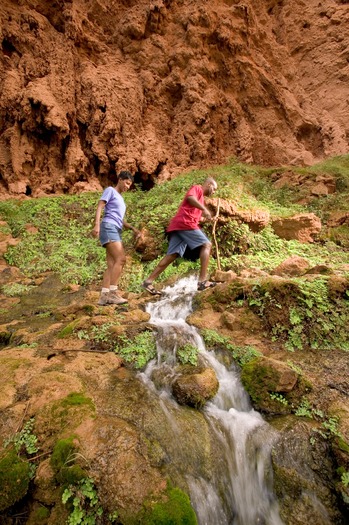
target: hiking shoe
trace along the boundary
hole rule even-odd
[[[128,303],[127,299],[123,298],[118,295],[116,291],[110,291],[108,295],[107,302],[108,305],[114,304],[115,305],[120,305]]]
[[[116,291],[112,291],[110,292],[101,292],[100,297],[98,303],[99,306],[103,306],[115,304],[113,305],[119,305],[128,303],[128,301],[122,297],[118,296]]]
[[[97,304],[100,306],[104,306],[109,304],[108,302],[109,292],[101,292],[100,295],[99,300]]]

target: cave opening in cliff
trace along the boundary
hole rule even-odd
[[[148,191],[153,188],[155,184],[152,175],[143,173],[141,172],[136,172],[134,175],[134,185],[136,186],[143,191]]]
[[[2,40],[2,50],[5,56],[10,57],[15,53],[17,52],[16,48],[14,46],[10,41],[5,38],[5,39]],[[20,54],[19,52],[18,54]]]
[[[156,168],[153,173],[146,173],[140,169],[134,173],[134,184],[139,187],[143,191],[148,191],[152,189],[155,185],[157,180],[162,172],[165,166],[167,161],[159,162]]]

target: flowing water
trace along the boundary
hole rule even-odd
[[[215,458],[215,463],[207,476],[190,474],[186,475],[191,501],[197,515],[199,525],[283,525],[278,512],[278,505],[272,491],[272,471],[270,457],[270,452],[275,433],[256,411],[252,409],[249,399],[240,382],[236,367],[227,368],[214,353],[206,351],[202,338],[194,327],[188,325],[185,320],[192,310],[192,299],[196,292],[196,278],[190,277],[179,280],[175,286],[164,289],[164,296],[156,302],[148,304],[147,309],[151,316],[150,322],[156,327],[158,359],[149,364],[142,378],[152,390],[156,390],[151,378],[159,371],[168,378],[167,385],[175,375],[176,351],[179,346],[189,343],[199,349],[201,359],[210,367],[214,369],[220,385],[218,392],[214,399],[207,403],[203,412],[219,451],[219,456]],[[168,403],[174,404],[169,387],[157,390],[162,408],[172,427],[174,435],[179,438],[179,430]]]

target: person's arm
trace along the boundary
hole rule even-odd
[[[124,220],[123,221],[123,227],[127,229],[131,229],[134,233],[136,237],[139,237],[141,234],[141,232],[136,228]]]
[[[201,210],[202,210],[202,214],[204,218],[210,219],[212,218],[212,214],[211,213],[204,205],[199,202],[197,198],[191,195],[189,195],[186,200],[192,206]]]
[[[96,214],[95,219],[95,224],[92,232],[95,237],[99,237],[100,227],[100,222],[102,213],[104,210],[106,203],[106,201],[100,200],[97,206]]]

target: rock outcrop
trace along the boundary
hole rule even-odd
[[[3,0],[0,9],[1,46],[0,51],[0,186],[2,194],[17,196],[75,192],[99,188],[110,182],[116,170],[128,168],[136,175],[136,181],[145,189],[186,169],[222,163],[233,156],[243,161],[269,165],[292,164],[310,164],[327,156],[345,153],[348,149],[347,101],[349,94],[348,71],[349,14],[346,2],[332,0],[300,2],[293,0],[200,1],[166,0],[129,2],[100,0],[77,0],[50,2],[43,0]],[[331,191],[326,181],[318,181],[313,190],[318,195]]]

